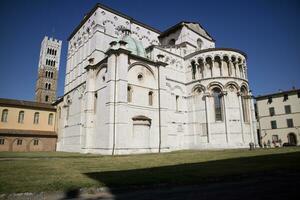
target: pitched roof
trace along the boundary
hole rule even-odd
[[[300,93],[300,89],[290,89],[292,90],[282,91],[278,92],[269,94],[261,95],[256,96],[255,98],[256,100],[260,100],[265,99],[271,97],[279,97],[284,95],[295,94]]]
[[[13,99],[0,98],[0,104],[1,106],[16,107],[24,107],[38,109],[51,110],[55,111],[56,110],[55,107],[50,104],[41,103],[30,101],[21,100]]]
[[[185,26],[189,29],[198,34],[211,41],[215,41],[211,36],[199,23],[193,22],[182,21],[171,27],[162,33],[160,34],[159,38],[160,38],[164,37],[177,30]]]

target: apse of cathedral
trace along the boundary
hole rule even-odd
[[[257,144],[253,99],[250,90],[247,74],[247,57],[245,53],[239,50],[230,48],[216,48],[214,39],[199,23],[183,21],[162,32],[119,12],[98,3],[83,19],[68,38],[68,49],[64,91],[64,95],[58,106],[59,121],[58,126],[58,138],[57,151],[110,154],[152,153],[188,149],[245,148],[251,143]]]

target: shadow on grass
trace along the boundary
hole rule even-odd
[[[116,199],[125,199],[129,198],[140,199],[155,199],[159,198],[170,199],[181,199],[185,198],[192,199],[209,199],[218,197],[224,199],[253,199],[253,197],[259,198],[285,199],[288,197],[294,197],[294,194],[298,193],[298,186],[300,183],[300,152],[237,158],[196,163],[167,166],[119,171],[93,172],[84,174],[87,176],[110,188]]]

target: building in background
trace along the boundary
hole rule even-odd
[[[69,37],[64,93],[63,99],[57,106],[61,115],[60,124],[58,128],[58,139],[57,150],[64,151],[88,153],[119,154],[158,152],[187,149],[248,148],[250,143],[257,144],[256,131],[256,123],[253,102],[248,81],[247,72],[246,54],[239,50],[228,48],[215,48],[215,41],[211,36],[199,23],[183,21],[162,32],[115,10],[102,5],[98,3],[83,19]]]
[[[35,97],[36,102],[43,103],[51,103],[55,101],[56,99],[57,84],[59,67],[62,42],[58,40],[45,36],[41,44],[38,71],[38,76],[36,84]]]
[[[275,147],[278,146],[293,146],[300,145],[299,138],[300,140],[300,89],[293,89],[288,91],[282,91],[280,92],[256,97],[256,102],[258,125],[258,133],[260,140],[260,144],[263,146]]]
[[[55,128],[56,108],[49,104],[39,103],[35,102],[0,98],[0,112],[1,116],[0,125],[0,151],[55,151],[56,147],[57,133],[56,135]]]

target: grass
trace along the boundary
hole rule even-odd
[[[194,184],[201,183],[208,180],[215,180],[224,177],[230,177],[243,176],[249,174],[270,172],[274,171],[295,170],[300,170],[300,147],[291,148],[263,149],[258,149],[254,151],[244,150],[194,151],[182,151],[160,154],[135,155],[121,156],[105,156],[90,154],[67,153],[57,152],[18,153],[10,152],[0,152],[0,193],[53,191],[60,190],[67,190],[75,188],[108,186],[109,187],[150,185],[157,184]]]

